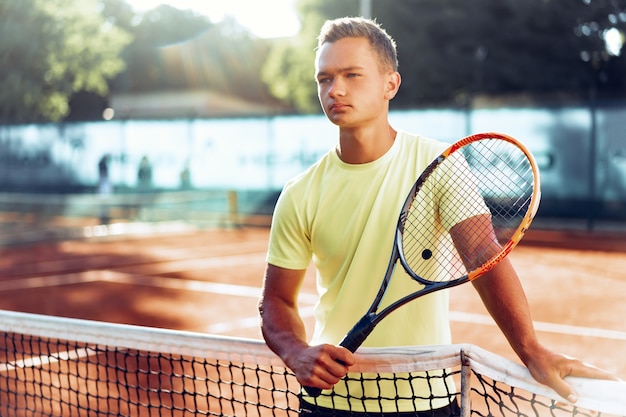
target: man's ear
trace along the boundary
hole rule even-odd
[[[387,81],[385,89],[385,98],[389,100],[393,99],[397,93],[401,83],[401,76],[397,71],[393,71],[388,73],[387,77]]]

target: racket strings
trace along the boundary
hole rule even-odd
[[[522,220],[528,211],[532,199],[534,183],[534,175],[531,163],[526,154],[517,146],[510,142],[497,139],[489,139],[471,143],[471,153],[475,156],[471,168],[477,180],[481,194],[489,207],[491,213],[493,225],[500,243],[505,243],[515,234]],[[484,172],[492,172],[486,176]]]
[[[407,219],[409,226],[405,228],[405,233],[403,239],[403,246],[405,258],[410,269],[415,272],[418,276],[432,282],[440,282],[446,280],[446,275],[441,273],[441,269],[437,259],[443,256],[447,258],[453,253],[438,253],[437,243],[431,239],[425,239],[424,236],[435,236],[439,234],[434,223],[431,224],[421,223],[417,214],[428,210],[424,207],[422,208],[417,205],[412,208]]]
[[[521,220],[528,211],[532,199],[534,183],[532,165],[524,153],[517,147],[507,142],[498,141],[500,145],[498,151],[494,151],[494,157],[500,162],[498,166],[502,171],[502,175],[498,177],[498,181],[493,183],[493,189],[498,191],[493,200],[500,204],[493,204],[491,208],[494,226],[498,233],[498,237],[501,242],[509,240],[515,232]],[[508,167],[506,170],[499,167]]]
[[[504,245],[515,236],[529,209],[534,191],[534,172],[530,160],[522,150],[514,144],[500,139],[483,139],[468,144],[439,163],[420,185],[408,209],[402,238],[403,260],[416,279],[422,281],[441,282],[459,279],[487,263],[501,252]],[[453,240],[449,233],[458,224],[464,224],[463,234],[455,233]],[[471,218],[479,219],[474,221],[464,221]]]

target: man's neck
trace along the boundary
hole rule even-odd
[[[362,164],[375,161],[381,157],[392,147],[397,132],[387,123],[384,128],[374,129],[340,129],[340,134],[339,143],[336,149],[338,155],[343,162],[350,164]]]

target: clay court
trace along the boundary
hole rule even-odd
[[[199,229],[183,225],[156,227],[150,229],[100,237],[64,239],[52,242],[10,245],[0,249],[0,300],[2,309],[50,315],[193,331],[249,338],[260,338],[256,308],[263,273],[268,229],[263,227],[243,228]],[[583,359],[626,379],[626,327],[625,323],[626,265],[626,236],[622,233],[596,233],[531,230],[524,242],[510,256],[523,281],[540,338],[554,349]],[[516,358],[484,309],[470,284],[450,290],[454,343],[471,343],[512,359]],[[311,308],[315,302],[314,276],[310,269],[301,299],[302,314],[311,322]]]

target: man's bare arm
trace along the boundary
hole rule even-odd
[[[490,271],[472,282],[487,309],[513,349],[537,381],[550,387],[569,402],[576,402],[577,395],[572,388],[563,378],[568,375],[605,379],[616,379],[611,374],[575,359],[551,351],[540,343],[535,332],[528,302],[519,278],[509,259],[505,258]],[[494,231],[484,232],[485,227],[492,228],[487,216],[480,215],[466,220],[456,225],[451,231],[454,242],[464,242],[456,247],[461,251],[466,251],[462,257],[470,264],[474,253],[480,253],[480,246],[488,245],[495,254],[499,245]],[[463,234],[482,229],[481,237],[489,236],[487,239],[466,239]]]
[[[327,344],[316,346],[310,346],[307,342],[306,328],[298,310],[297,300],[306,270],[291,270],[268,265],[266,271],[259,307],[262,333],[267,344],[285,363],[295,374],[301,385],[329,389],[347,373],[348,367],[354,363],[354,358],[351,352],[343,348]]]

